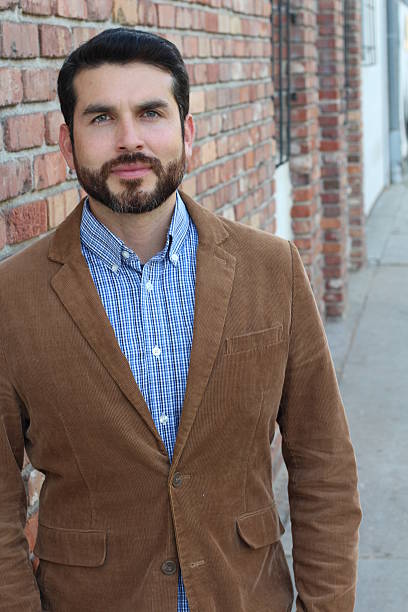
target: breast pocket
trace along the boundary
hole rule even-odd
[[[255,351],[259,351],[278,344],[283,341],[283,327],[281,323],[277,323],[271,327],[266,329],[237,336],[226,338],[225,345],[225,354],[230,355]]]

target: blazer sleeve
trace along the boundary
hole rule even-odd
[[[24,532],[27,504],[26,495],[21,473],[24,455],[24,444],[23,421],[21,408],[22,404],[8,377],[5,357],[0,346],[0,612],[41,612],[40,596],[29,557],[28,545]]]
[[[292,255],[292,312],[288,359],[282,398],[278,419],[282,437],[282,451],[289,475],[289,497],[293,544],[293,560],[295,581],[298,594],[296,605],[297,612],[352,612],[354,608],[358,551],[358,530],[361,519],[361,513],[357,488],[357,475],[355,458],[350,439],[348,426],[325,333],[306,273],[296,247],[290,243]]]

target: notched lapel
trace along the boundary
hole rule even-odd
[[[50,258],[63,264],[51,280],[51,286],[70,315],[80,331],[106,369],[127,398],[139,413],[160,445],[161,450],[165,452],[165,448],[155,426],[149,410],[132,374],[130,367],[118,344],[116,337],[94,284],[85,260],[81,254],[78,224],[76,236],[73,231],[69,237],[71,226],[62,224],[57,231],[50,249]],[[76,218],[72,217],[70,221],[74,226]]]
[[[194,421],[218,353],[232,289],[235,271],[235,257],[220,247],[215,245],[205,244],[198,247],[197,256],[195,306],[193,338],[189,369],[182,413],[174,451],[173,468],[180,457]]]

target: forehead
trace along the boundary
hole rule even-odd
[[[172,90],[173,77],[170,73],[155,66],[136,62],[122,65],[106,64],[93,68],[82,69],[75,77],[73,83],[77,101],[76,109],[80,110],[91,103],[100,102],[116,106],[127,103],[136,104],[141,101],[159,98],[165,99],[171,104],[177,106]]]

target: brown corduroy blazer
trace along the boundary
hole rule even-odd
[[[324,331],[301,260],[293,245],[269,234],[215,216],[182,195],[199,234],[194,333],[185,399],[172,466],[127,362],[120,349],[81,252],[79,232],[82,206],[78,206],[54,233],[0,264],[0,612],[177,612],[178,569],[181,565],[191,612],[288,612],[294,595],[280,539],[283,530],[273,497],[270,446],[278,421],[283,437],[283,455],[288,468],[294,566],[298,592],[297,610],[319,612],[351,612],[354,606],[358,531],[360,515],[354,454]],[[41,562],[34,577],[23,532],[26,508],[21,475],[24,444],[32,464],[46,475],[40,498],[39,529],[35,551]]]

